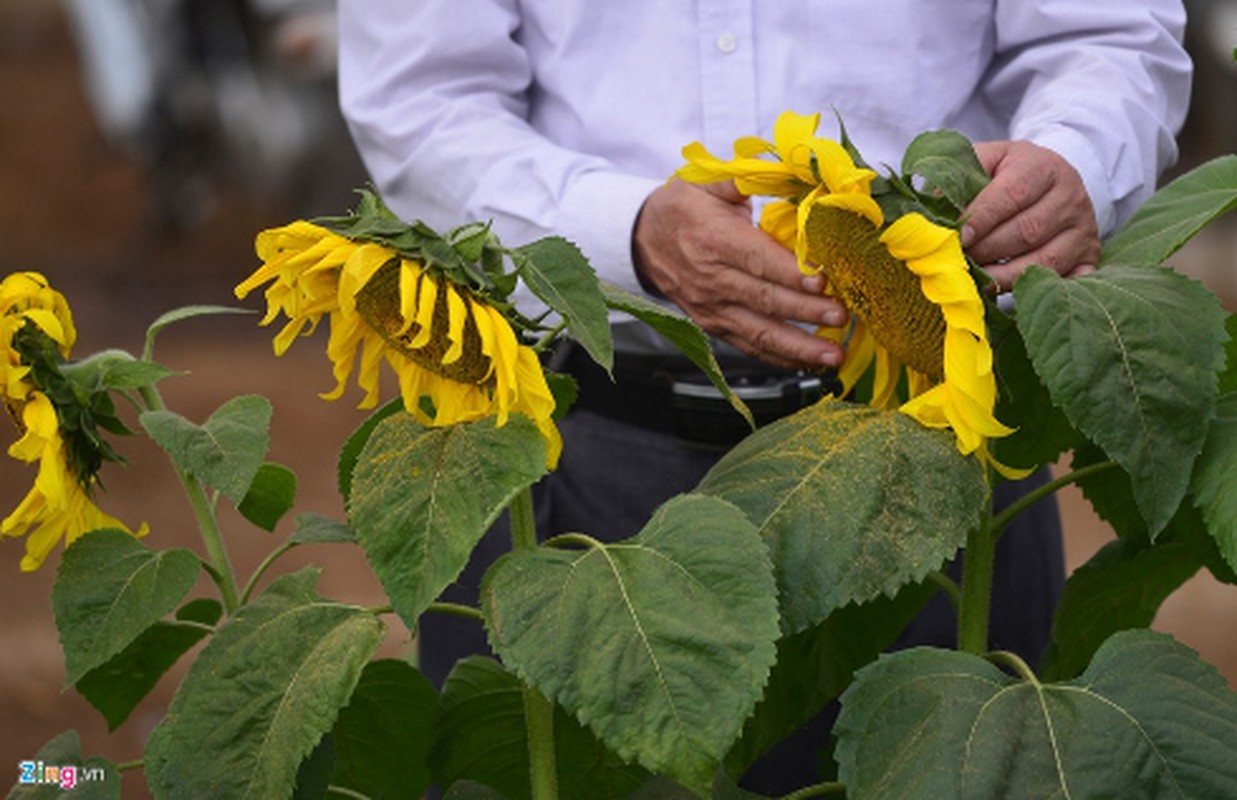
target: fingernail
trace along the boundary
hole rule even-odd
[[[825,326],[832,327],[841,327],[845,322],[845,312],[839,309],[830,309],[822,314],[822,322]]]
[[[973,228],[969,225],[964,225],[960,234],[961,245],[965,248],[969,246],[974,239],[975,234]]]
[[[806,293],[819,294],[823,289],[823,279],[816,275],[802,277],[801,286]]]
[[[840,351],[833,349],[828,349],[821,354],[820,361],[824,367],[839,367],[843,359],[843,355]]]

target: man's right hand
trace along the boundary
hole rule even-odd
[[[838,344],[812,335],[791,322],[836,326],[843,324],[847,313],[842,303],[821,294],[821,278],[802,275],[794,254],[752,224],[750,201],[729,182],[705,185],[691,184],[675,179],[654,191],[644,203],[633,232],[633,255],[642,278],[675,303],[705,331],[747,354],[775,366],[796,369],[814,369],[840,365],[844,353]]]

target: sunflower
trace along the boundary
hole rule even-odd
[[[268,311],[261,324],[269,324],[282,312],[289,320],[274,339],[275,354],[282,355],[298,337],[311,334],[325,315],[329,321],[328,354],[337,384],[323,399],[339,399],[354,371],[365,396],[358,407],[371,408],[378,403],[380,366],[385,360],[398,378],[404,408],[426,426],[444,426],[493,416],[501,427],[514,412],[533,419],[547,444],[547,464],[553,469],[561,452],[561,439],[551,416],[556,406],[535,351],[521,344],[503,313],[479,294],[420,262],[374,242],[357,242],[315,223],[300,221],[259,233],[255,248],[263,265],[235,289],[239,299],[265,283]]]
[[[64,431],[60,413],[42,382],[63,381],[56,362],[67,357],[76,337],[71,312],[63,296],[36,272],[13,273],[0,282],[0,342],[3,346],[3,358],[0,362],[0,395],[21,436],[8,450],[9,456],[27,463],[39,462],[33,487],[15,510],[0,523],[0,536],[19,537],[30,531],[20,569],[31,572],[40,566],[58,541],[63,538],[67,546],[86,532],[101,528],[117,528],[139,537],[147,534],[146,524],[136,532],[101,510],[89,498],[100,462],[111,457],[77,433]]]
[[[803,273],[824,275],[826,293],[845,303],[851,318],[844,328],[819,327],[816,334],[847,345],[839,376],[847,393],[871,367],[873,371],[872,406],[898,409],[928,427],[953,429],[960,454],[973,455],[1010,478],[1027,474],[998,463],[989,453],[987,441],[1014,432],[994,417],[996,391],[992,351],[987,336],[983,304],[955,230],[935,223],[918,211],[907,211],[888,223],[870,188],[876,174],[856,165],[844,145],[814,136],[819,116],[805,117],[788,112],[777,120],[773,144],[745,138],[736,143],[734,161],[721,162],[695,143],[683,149],[689,163],[675,174],[693,183],[733,179],[741,193],[765,192],[783,199],[765,206],[760,227],[796,253]],[[905,402],[900,401],[899,385],[905,377]],[[769,153],[775,160],[757,157]]]

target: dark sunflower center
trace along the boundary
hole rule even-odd
[[[445,279],[437,281],[438,289],[433,310],[428,341],[422,347],[414,348],[410,344],[421,330],[421,326],[415,322],[401,333],[405,320],[400,311],[400,270],[398,260],[392,259],[377,270],[356,296],[357,309],[360,316],[392,348],[420,366],[440,376],[462,383],[480,384],[490,371],[490,360],[481,350],[481,336],[463,291]],[[466,316],[463,328],[463,352],[459,359],[449,364],[441,363],[451,344],[449,334],[450,324],[447,292],[457,292],[465,302]],[[425,291],[428,283],[436,279],[424,274],[419,283],[418,292]]]
[[[821,266],[834,291],[851,311],[865,322],[878,343],[905,365],[935,380],[943,380],[943,349],[946,324],[941,310],[924,295],[917,276],[891,255],[880,240],[878,231],[867,219],[848,211],[827,207],[816,207],[809,213],[806,225],[806,236],[811,259]]]

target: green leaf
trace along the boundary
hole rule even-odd
[[[895,595],[902,585],[920,581],[954,554],[984,512],[988,488],[978,461],[958,454],[951,433],[927,429],[903,413],[876,410],[827,398],[817,404],[767,426],[748,437],[711,469],[698,491],[730,500],[746,512],[769,547],[777,579],[783,632],[796,633],[817,624],[848,603]]]
[[[199,574],[200,560],[189,550],[177,549],[160,552],[151,551],[129,534],[115,529],[103,529],[86,534],[68,548],[59,568],[52,594],[52,605],[65,656],[66,686],[71,686],[88,672],[102,665],[120,652],[160,618],[172,612],[193,586]]]
[[[271,403],[262,396],[243,396],[230,400],[216,410],[201,427],[172,411],[147,411],[140,416],[140,422],[149,435],[166,451],[178,469],[191,473],[204,483],[218,490],[238,504],[243,500],[262,464],[269,442],[269,429],[272,413]]]
[[[676,347],[703,372],[734,409],[741,414],[751,427],[755,429],[755,422],[751,412],[746,405],[729,387],[713,352],[706,334],[690,319],[662,306],[608,283],[602,283],[606,303],[610,308],[629,314],[652,328]]]
[[[430,781],[428,758],[438,709],[438,696],[430,682],[415,668],[403,661],[388,659],[367,663],[347,706],[341,710],[332,734],[335,759],[330,784],[350,789],[375,800],[422,796]]]
[[[155,686],[163,675],[190,649],[206,636],[208,631],[203,628],[172,624],[160,621],[148,628],[117,655],[84,675],[76,682],[75,687],[106,719],[110,731],[119,727]],[[202,598],[190,602],[177,611],[175,620],[193,622],[208,626],[214,626],[222,616],[222,607],[218,601]]]
[[[867,603],[849,605],[834,612],[823,622],[805,631],[782,638],[777,644],[777,659],[761,700],[746,724],[742,737],[726,757],[727,773],[739,777],[764,753],[811,719],[846,689],[857,669],[869,663],[891,646],[936,590],[934,584],[922,583],[905,586],[895,598],[880,597]]]
[[[1203,566],[1196,553],[1187,543],[1175,541],[1145,547],[1131,540],[1117,540],[1109,543],[1070,575],[1054,613],[1051,643],[1040,667],[1044,680],[1061,680],[1075,677],[1083,671],[1103,642],[1118,631],[1149,627],[1164,600]]]
[[[424,428],[409,415],[399,414],[382,421],[371,436],[356,467],[349,510],[350,519],[368,559],[397,612],[410,628],[415,628],[419,616],[461,572],[475,546],[515,495],[545,475],[544,445],[535,424],[523,415],[512,415],[504,427],[496,427],[494,418],[439,428]]]
[[[310,513],[304,513],[296,517],[294,533],[287,539],[290,543],[298,545],[328,543],[352,544],[357,542],[356,533],[347,524],[321,515]]]
[[[1237,155],[1225,155],[1202,164],[1161,188],[1133,214],[1127,222],[1104,243],[1100,259],[1100,265],[1119,264],[1139,266],[1154,266],[1162,264],[1200,230],[1218,217],[1237,207]]]
[[[1217,414],[1211,425],[1203,452],[1196,464],[1191,486],[1197,506],[1202,512],[1208,530],[1217,543],[1221,554],[1232,569],[1237,570],[1237,392],[1221,397],[1217,405]]]
[[[837,726],[839,773],[852,800],[895,797],[988,798],[1226,798],[1237,784],[1237,696],[1211,665],[1165,635],[1144,631],[1126,631],[1108,639],[1080,679],[1055,685],[1016,679],[984,660],[967,654],[921,648],[886,656],[862,671],[844,696]]]
[[[84,759],[81,753],[80,737],[74,729],[59,734],[42,747],[33,758],[21,762],[17,765],[18,781],[7,796],[7,800],[121,800],[121,774],[111,762],[97,756]],[[71,772],[62,772],[63,767],[71,767]],[[55,768],[55,774],[48,772],[49,768]]]
[[[340,494],[347,502],[351,497],[353,473],[361,453],[377,425],[388,417],[403,410],[403,402],[401,398],[395,398],[374,411],[350,436],[341,450],[337,466],[337,481]]]
[[[1223,365],[1223,316],[1217,297],[1193,280],[1160,268],[1109,267],[1082,278],[1065,280],[1046,268],[1030,268],[1015,286],[1019,326],[1035,369],[1072,424],[1126,470],[1133,480],[1137,505],[1153,535],[1163,528],[1184,497],[1193,464],[1202,448],[1217,400],[1216,373]]]
[[[925,179],[927,191],[938,190],[959,213],[963,212],[974,198],[989,183],[989,177],[978,157],[969,139],[956,131],[938,130],[920,134],[908,146],[903,158],[902,171],[904,175],[919,175]]]
[[[1220,377],[1219,390],[1222,395],[1237,392],[1237,314],[1229,314],[1225,325],[1228,338],[1225,349],[1226,359],[1226,368]]]
[[[495,563],[483,580],[482,596],[491,642],[497,653],[521,678],[585,722],[622,759],[636,762],[704,794],[718,765],[759,698],[773,662],[778,631],[773,582],[766,551],[744,514],[728,503],[700,495],[684,495],[664,504],[637,537],[613,544],[594,542],[585,550],[561,550],[544,547],[510,553]]]
[[[260,466],[244,498],[237,507],[241,514],[248,520],[264,530],[273,531],[280,519],[291,509],[295,502],[297,486],[297,476],[291,469],[278,464],[267,462]]]
[[[129,360],[127,359],[108,362],[100,372],[99,379],[102,387],[113,390],[129,390],[152,386],[165,378],[183,373],[153,362]]]
[[[442,785],[456,785],[467,780],[481,783],[500,791],[511,800],[529,800],[529,756],[524,714],[523,686],[516,677],[492,659],[474,656],[459,660],[444,685],[431,763],[435,765],[435,777]],[[644,769],[624,763],[601,745],[591,733],[561,708],[556,706],[554,722],[555,747],[560,796],[564,798],[589,798],[593,800],[623,800],[650,777]]]
[[[576,245],[560,237],[547,237],[514,249],[510,254],[518,272],[528,288],[566,322],[568,334],[583,346],[595,361],[609,371],[613,363],[613,348],[605,299],[594,270]]]
[[[277,579],[257,600],[242,609],[218,630],[193,664],[169,707],[168,713],[147,742],[145,764],[146,778],[156,798],[246,797],[263,798],[290,797],[299,767],[334,723],[357,683],[363,667],[383,639],[385,627],[379,619],[359,608],[318,598],[313,589],[318,570],[311,568]]]
[[[1055,462],[1061,454],[1081,443],[1081,438],[1060,409],[1053,404],[1047,389],[1033,369],[1020,333],[1012,326],[994,341],[998,395],[994,416],[1004,424],[1015,429],[1012,435],[991,440],[989,444],[996,460],[1012,467],[1031,468]]]
[[[153,352],[154,343],[157,336],[167,326],[190,319],[205,316],[241,314],[250,314],[257,313],[252,310],[243,308],[215,305],[191,305],[174,309],[161,315],[148,328],[145,339],[144,360],[149,360]]]

